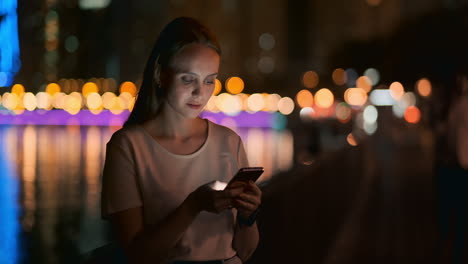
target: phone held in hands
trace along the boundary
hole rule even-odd
[[[264,167],[243,167],[245,168],[240,168],[236,175],[231,179],[227,185],[228,186],[237,181],[241,181],[246,182],[250,181],[256,182],[261,175],[262,175],[264,171]]]

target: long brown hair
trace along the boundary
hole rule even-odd
[[[166,93],[161,84],[161,73],[169,68],[173,57],[186,46],[193,43],[197,43],[205,45],[213,49],[221,56],[221,51],[220,46],[215,37],[205,26],[195,19],[186,17],[179,17],[170,22],[161,32],[152,50],[145,67],[143,75],[143,80],[137,95],[136,101],[133,109],[123,127],[135,124],[140,124],[156,116],[159,112],[161,103]]]

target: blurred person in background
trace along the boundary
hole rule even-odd
[[[249,166],[241,138],[230,129],[200,118],[199,114],[212,96],[220,62],[220,47],[213,34],[195,19],[181,17],[172,21],[162,30],[147,62],[142,83],[133,110],[123,128],[114,133],[107,145],[102,184],[102,217],[110,221],[120,246],[124,253],[118,257],[132,263],[223,263],[236,264],[244,262],[252,255],[258,244],[259,236],[255,219],[261,200],[261,189],[253,182],[244,183],[238,182],[224,189],[215,187],[215,183],[229,182],[239,168]]]
[[[457,77],[457,83],[451,87],[456,89],[448,89],[444,91],[443,99],[438,101],[437,109],[441,110],[440,120],[436,124],[435,130],[436,136],[436,164],[435,168],[436,178],[436,183],[439,233],[437,249],[439,252],[442,263],[447,263],[445,259],[448,251],[451,260],[450,263],[463,263],[467,256],[464,256],[466,230],[467,226],[468,215],[468,79],[466,74],[462,74]]]

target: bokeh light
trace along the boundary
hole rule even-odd
[[[107,92],[102,95],[102,105],[103,105],[105,109],[109,109],[109,110],[113,107],[114,103],[114,98],[117,96],[113,93],[111,92]]]
[[[213,95],[217,95],[221,92],[222,88],[222,84],[219,79],[215,79],[215,87],[213,93]]]
[[[310,120],[314,119],[315,115],[316,115],[315,110],[311,107],[305,107],[301,109],[299,114],[302,121],[310,121]]]
[[[63,109],[65,104],[65,100],[66,94],[61,92],[56,92],[52,97],[52,106],[57,109]]]
[[[371,91],[372,87],[372,82],[370,78],[366,76],[360,76],[356,81],[356,85],[359,89],[360,88],[364,89],[367,93]]]
[[[18,94],[12,93],[7,92],[3,94],[2,99],[2,105],[6,108],[10,110],[14,110],[16,108],[19,103],[19,97],[16,95]]]
[[[259,45],[262,49],[267,51],[272,50],[275,46],[276,41],[273,35],[268,33],[264,33],[262,34],[261,34],[258,41]]]
[[[299,106],[299,107],[303,108],[305,107],[309,107],[313,106],[314,99],[312,93],[309,91],[305,89],[299,91],[296,96],[296,101]]]
[[[260,94],[256,93],[249,96],[249,98],[247,100],[247,104],[249,111],[257,112],[263,109],[265,105],[265,102],[263,96]]]
[[[60,86],[56,83],[49,83],[46,87],[45,92],[50,95],[54,95],[56,93],[61,92],[61,90]]]
[[[419,122],[421,117],[421,114],[419,109],[415,106],[410,106],[406,108],[404,115],[405,120],[409,123],[411,123],[415,124]]]
[[[221,110],[224,113],[228,115],[233,116],[238,115],[239,113],[242,109],[242,102],[241,98],[237,95],[232,95],[227,93],[223,93],[216,97],[216,104],[217,108]]]
[[[349,68],[345,70],[346,76],[346,83],[348,87],[356,87],[356,81],[358,77],[358,75],[355,69],[351,68]]]
[[[395,101],[391,94],[391,91],[388,89],[374,89],[370,94],[369,98],[371,103],[378,106],[387,106],[394,105]]]
[[[96,110],[100,108],[102,108],[102,99],[100,95],[98,93],[92,92],[91,94],[90,92],[86,98],[86,104],[89,110]]]
[[[13,93],[19,96],[23,95],[25,93],[25,89],[23,85],[20,84],[16,84],[12,86],[11,93]]]
[[[40,92],[36,94],[37,102],[37,108],[42,109],[49,110],[52,108],[51,95],[48,93],[44,92]]]
[[[363,116],[365,123],[375,123],[377,120],[378,116],[378,112],[376,107],[372,105],[367,105],[369,106],[366,106],[363,112]]]
[[[284,97],[280,99],[278,103],[278,110],[284,115],[289,115],[293,112],[294,108],[294,102],[291,98],[287,97]]]
[[[121,83],[120,90],[119,88],[120,93],[128,93],[132,96],[136,96],[137,92],[137,88],[135,84],[132,82],[128,81]]]
[[[367,101],[368,95],[367,97],[367,92],[362,88],[349,88],[345,91],[344,98],[345,102],[349,104],[350,105],[356,106],[360,106],[364,105]]]
[[[341,68],[338,68],[333,71],[332,76],[333,81],[335,84],[340,86],[346,84],[347,80],[346,70],[345,72],[345,70]]]
[[[348,137],[346,138],[349,145],[353,146],[357,146],[358,145],[357,142],[354,137],[352,133],[350,133],[346,136]]]
[[[85,98],[91,93],[98,93],[99,90],[97,84],[93,82],[88,82],[84,84],[82,88],[82,93]]]
[[[431,95],[432,89],[431,83],[428,79],[424,78],[422,78],[417,82],[416,87],[419,94],[420,95],[423,97],[427,97],[427,96]]]
[[[340,122],[344,123],[348,122],[351,118],[352,111],[350,107],[345,103],[342,102],[336,105],[335,114],[337,118]]]
[[[314,71],[308,71],[304,73],[302,77],[302,82],[304,86],[304,87],[309,88],[309,89],[314,88],[318,85],[319,79],[318,74]]]
[[[275,67],[275,63],[273,58],[269,56],[262,56],[259,60],[257,65],[261,73],[271,73],[273,72]]]
[[[333,105],[334,101],[334,96],[332,92],[328,89],[327,88],[323,88],[316,92],[314,99],[317,106],[323,108],[328,108]]]
[[[364,131],[367,135],[371,135],[375,133],[378,127],[378,126],[377,122],[364,122],[363,127]]]
[[[26,109],[26,110],[31,111],[35,110],[37,106],[37,99],[35,95],[33,93],[29,92],[25,94],[24,93],[23,100],[23,104]]]
[[[274,112],[278,111],[278,104],[281,98],[281,96],[277,94],[268,94],[265,98],[265,107],[266,111]]]
[[[372,85],[374,86],[378,84],[380,80],[380,74],[377,69],[373,68],[368,68],[370,69],[365,70],[364,75],[370,79]]]
[[[405,94],[403,85],[399,82],[392,82],[389,88],[391,96],[396,100],[400,100],[400,98]]]
[[[231,77],[227,79],[226,82],[225,86],[227,91],[232,94],[237,94],[242,92],[244,88],[244,84],[243,80],[239,77]]]

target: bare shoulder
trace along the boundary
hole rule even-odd
[[[220,125],[217,124],[208,120],[209,124],[210,122],[210,126],[213,130],[213,132],[212,134],[228,139],[232,139],[237,140],[239,137],[239,135],[232,129],[228,127]]]

